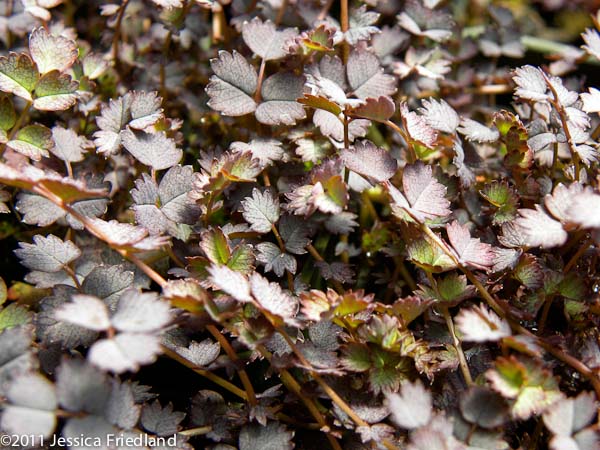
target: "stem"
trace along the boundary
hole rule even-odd
[[[577,251],[568,262],[565,267],[563,271],[566,275],[575,265],[581,256],[589,249],[592,244],[592,239],[588,237],[583,243]]]
[[[27,101],[17,120],[11,130],[7,137],[7,142],[11,141],[17,133],[22,125],[33,103],[32,101]],[[0,148],[0,157],[6,148],[6,144],[3,144]]]
[[[283,0],[275,20],[275,26],[278,26],[281,22],[282,21],[285,14],[286,9],[288,5],[288,0]]]
[[[122,22],[126,8],[130,0],[123,0],[120,8],[118,14],[115,26],[115,31],[113,36],[112,47],[112,57],[115,65],[118,65],[119,60],[118,56],[119,50],[119,41],[121,32],[121,28]]]
[[[417,157],[414,148],[410,142],[409,136],[397,125],[391,121],[388,120],[383,123],[401,135],[401,137],[405,140],[408,149],[407,154],[407,163],[411,164],[417,161]]]
[[[306,247],[307,251],[310,253],[313,258],[319,262],[325,262],[324,258],[320,255],[318,251],[312,244],[308,244]],[[338,293],[340,293],[344,292],[344,289],[342,284],[338,281],[332,278],[331,282],[335,288]]]
[[[538,330],[537,333],[538,335],[542,335],[545,328],[550,309],[552,305],[554,296],[550,295],[549,297],[544,298],[544,305],[538,326]]]
[[[315,380],[340,409],[346,413],[358,426],[368,426],[367,422],[360,418],[356,412],[339,396],[335,390],[328,385],[317,372],[310,368],[313,366],[310,363],[299,350],[291,338],[283,328],[275,328],[278,332],[285,340],[301,363],[305,366],[311,375]]]
[[[452,318],[446,305],[440,304],[438,309],[441,311],[446,323],[446,325],[453,341],[453,345],[457,352],[460,367],[465,381],[468,386],[473,385],[473,381],[466,358],[462,349],[461,343],[456,334],[454,324]],[[426,275],[433,289],[439,298],[439,293],[437,283],[431,272],[426,271]]]
[[[272,224],[271,228],[273,233],[275,236],[278,243],[280,249],[282,253],[286,253],[286,248],[283,240],[275,224]],[[288,283],[288,287],[291,292],[294,293],[294,281],[293,276],[289,270],[285,269],[287,279]]]
[[[217,328],[213,325],[207,325],[207,330],[215,337],[232,361],[232,362],[237,363],[239,359],[235,351],[231,346],[229,342]],[[245,370],[243,369],[238,369],[237,371],[246,392],[248,401],[254,407],[257,403],[255,392],[250,380]]]
[[[335,0],[327,0],[320,11],[317,20],[320,21],[325,19],[334,1]]]
[[[258,75],[257,86],[254,97],[255,102],[258,103],[261,101],[261,92],[265,69],[266,67],[266,60],[263,58],[261,62]]]
[[[280,369],[280,377],[283,383],[286,387],[288,389],[298,396],[304,404],[320,426],[322,430],[326,432],[326,436],[334,450],[342,450],[335,437],[328,432],[330,428],[326,421],[313,400],[302,393],[302,389],[300,385],[290,373],[287,369]],[[256,348],[262,356],[270,362],[272,357],[271,353],[261,345]]]
[[[166,346],[163,346],[162,349],[164,354],[170,358],[178,362],[192,370],[198,374],[212,381],[245,401],[248,401],[247,393],[233,384],[217,375],[207,370],[201,369],[193,363]]]
[[[80,291],[81,291],[81,285],[75,273],[71,267],[67,265],[63,266],[63,270],[69,275],[75,284],[76,288]]]
[[[349,15],[348,0],[340,0],[340,21],[341,29],[342,33],[346,33],[349,29]],[[345,66],[347,62],[349,55],[349,47],[348,43],[344,40],[342,44],[342,59]]]
[[[569,147],[574,166],[574,180],[579,182],[579,174],[580,170],[579,159],[574,142],[573,142],[568,125],[567,115],[564,108],[554,87],[546,75],[542,72],[547,85],[553,94],[554,99],[549,101],[555,108],[560,118],[561,122]]]
[[[460,368],[463,376],[467,385],[471,386],[474,384],[467,361],[462,348],[461,343],[456,334],[454,324],[451,316],[447,307],[445,306],[439,306],[442,313],[449,331],[453,340],[453,344],[456,350],[458,355]]]
[[[163,98],[163,102],[166,98],[167,93],[166,86],[166,71],[165,67],[169,58],[169,50],[172,38],[172,34],[171,30],[169,30],[165,39],[162,50],[162,54],[160,64],[159,80],[161,97]]]
[[[190,437],[194,436],[203,435],[204,435],[210,432],[214,428],[211,426],[202,426],[204,427],[199,427],[180,431],[176,434],[179,434]]]
[[[494,311],[501,317],[508,321],[512,329],[518,333],[523,334],[533,339],[539,345],[559,360],[568,365],[578,372],[592,383],[598,397],[600,397],[600,379],[592,370],[579,360],[568,354],[553,344],[546,341],[533,333],[524,327],[516,320],[511,317],[500,305],[470,270],[462,265],[458,260],[454,254],[440,238],[424,224],[422,223],[408,211],[407,212],[419,225],[421,229],[457,266],[467,277],[476,288],[481,296]]]

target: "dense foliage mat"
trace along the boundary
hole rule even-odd
[[[599,450],[597,411],[600,392],[600,271],[599,114],[600,19],[586,2],[547,0],[541,2],[446,0],[127,0],[114,4],[101,1],[3,0],[0,11],[0,195],[2,253],[0,287],[0,415],[1,446],[46,447],[54,440],[69,448],[124,448],[134,441],[137,448],[278,449],[408,449],[413,450],[514,449]]]

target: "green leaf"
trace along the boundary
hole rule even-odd
[[[425,238],[412,241],[407,247],[408,257],[418,266],[427,271],[434,272],[441,272],[448,271],[456,266],[449,256],[442,252],[438,245]]]
[[[49,153],[48,150],[53,147],[52,132],[46,126],[35,124],[20,129],[12,140],[7,143],[8,147],[36,161],[41,160],[42,157],[49,157]]]
[[[67,109],[74,105],[77,100],[77,96],[76,92],[78,87],[78,83],[72,79],[69,75],[63,74],[55,70],[46,74],[40,79],[35,88],[34,95],[35,98],[33,104],[34,108],[41,111],[62,111]]]
[[[492,388],[506,398],[512,400],[510,407],[511,414],[515,419],[525,420],[533,415],[542,413],[552,404],[563,397],[556,381],[551,372],[542,367],[538,362],[529,359],[512,357],[501,357],[496,360],[495,369],[490,369],[486,374]]]
[[[7,298],[7,287],[5,282],[1,276],[0,279],[0,305],[4,304]]]
[[[38,70],[30,57],[25,54],[19,54],[12,52],[6,57],[4,56],[0,57],[0,90],[16,95],[25,99],[32,102],[31,94],[39,78]]]
[[[233,249],[231,256],[227,262],[227,266],[233,270],[240,272],[244,274],[250,274],[254,269],[255,256],[251,246],[247,244],[240,244]]]
[[[13,104],[12,100],[8,96],[2,95],[0,98],[0,130],[6,132],[12,128],[16,124],[17,116]],[[3,141],[6,142],[6,136]]]
[[[343,356],[341,360],[342,365],[348,370],[356,372],[364,372],[370,369],[372,365],[371,357],[371,353],[367,345],[358,343],[350,343],[343,348]]]
[[[444,277],[436,280],[437,287],[437,291],[428,286],[420,286],[425,297],[434,299],[440,302],[444,302],[447,306],[454,306],[466,299],[473,297],[476,291],[475,287],[471,285],[468,285],[466,276],[455,273],[451,273]]]
[[[498,182],[496,181],[484,187],[480,194],[484,198],[496,209],[493,220],[495,224],[501,224],[510,221],[516,217],[517,213],[519,199],[514,190],[505,182]]]
[[[31,321],[32,315],[25,307],[16,303],[12,303],[0,311],[0,331],[9,328],[16,326],[27,324]]]
[[[200,247],[204,252],[207,258],[213,263],[219,265],[226,265],[231,257],[231,253],[228,239],[222,231],[220,227],[215,227],[205,231],[201,235]]]

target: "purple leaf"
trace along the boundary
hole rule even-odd
[[[477,238],[472,238],[470,234],[469,229],[466,225],[462,225],[456,220],[451,223],[446,225],[446,228],[450,242],[461,264],[485,270],[493,265],[494,261],[494,253],[491,245],[482,242]]]

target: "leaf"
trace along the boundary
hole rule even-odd
[[[292,325],[297,324],[294,319],[297,314],[299,306],[298,300],[283,290],[280,285],[269,281],[257,273],[253,273],[250,278],[251,292],[258,305],[269,313],[281,319],[286,323]]]
[[[356,143],[351,148],[342,150],[341,155],[342,160],[346,167],[377,182],[383,182],[388,180],[393,177],[397,169],[397,162],[385,149],[375,146],[371,141],[365,140]]]
[[[285,426],[276,422],[270,422],[265,426],[261,426],[257,424],[247,425],[241,429],[238,442],[239,450],[291,450],[294,446],[291,440],[295,434],[287,430]]]
[[[76,245],[69,241],[63,241],[52,234],[45,237],[36,234],[33,239],[34,244],[23,243],[19,243],[20,248],[14,251],[22,264],[31,270],[38,270],[46,272],[57,272],[81,255],[81,252]]]
[[[494,261],[494,252],[490,244],[480,242],[479,238],[471,238],[469,230],[467,226],[459,224],[455,219],[451,224],[447,224],[446,228],[450,242],[460,262],[466,265],[484,270],[492,266]]]
[[[544,423],[549,430],[556,436],[563,436],[568,437],[576,433],[591,423],[597,412],[597,402],[593,393],[589,392],[582,392],[575,398],[566,398],[559,401],[550,409],[545,412],[543,416]]]
[[[33,62],[27,55],[10,52],[8,57],[0,56],[0,90],[16,95],[23,98],[28,101],[32,101],[31,94],[38,80],[39,76],[37,69]]]
[[[168,303],[159,299],[156,293],[150,292],[146,293],[142,293],[134,289],[127,289],[120,298],[115,312],[111,319],[112,326],[117,329],[124,332],[139,333],[146,333],[158,331],[165,327],[172,319],[170,311],[170,307]]]
[[[343,124],[339,118],[328,112],[323,110],[318,110],[314,112],[313,118],[313,122],[320,130],[323,135],[330,137],[340,142],[344,141],[344,128]],[[350,122],[348,126],[348,137],[350,142],[354,141],[356,137],[362,137],[366,135],[370,122],[362,119],[357,119]]]
[[[169,241],[168,237],[160,236],[152,237],[148,237],[148,231],[144,228],[125,223],[121,223],[115,220],[107,222],[96,218],[89,220],[93,227],[101,232],[111,244],[123,248],[128,248],[135,251],[144,251],[158,249],[167,244]]]
[[[404,210],[415,216],[418,220],[423,221],[439,217],[447,217],[451,212],[449,208],[450,202],[445,198],[446,188],[433,177],[431,166],[425,165],[420,161],[415,164],[405,166],[402,181],[404,191],[404,195],[399,192],[391,183],[387,182],[385,186],[390,194],[392,201],[392,211],[401,218],[407,217],[400,209]]]
[[[584,33],[580,34],[582,38],[587,45],[583,45],[582,47],[589,54],[600,60],[600,34],[595,29],[587,28]]]
[[[415,141],[424,145],[429,148],[433,148],[437,141],[437,132],[426,122],[425,118],[416,114],[415,112],[409,111],[406,101],[400,104],[400,111],[405,128],[410,138]]]
[[[483,143],[490,143],[495,142],[500,138],[500,134],[497,129],[492,129],[478,122],[468,118],[462,118],[460,121],[460,125],[457,129],[457,131],[465,136],[468,140]]]
[[[12,328],[21,325],[25,325],[31,322],[33,314],[23,306],[16,303],[12,303],[0,311],[0,331],[4,330],[8,328]]]
[[[276,26],[269,20],[263,22],[260,18],[256,17],[249,22],[245,22],[242,26],[242,36],[246,44],[254,53],[266,61],[280,59],[286,56],[286,51],[284,45],[285,42],[294,38],[299,34],[297,28],[287,28],[281,31],[277,31]]]
[[[43,111],[62,111],[68,109],[76,103],[78,98],[76,92],[78,87],[78,83],[72,80],[70,76],[59,72],[55,70],[47,73],[39,80],[35,88],[34,95],[33,107],[38,110]]]
[[[127,430],[134,428],[139,419],[141,411],[141,406],[136,404],[132,388],[130,382],[121,383],[115,380],[112,383],[111,392],[107,402],[105,416],[108,421],[114,425]]]
[[[131,119],[128,126],[137,130],[143,130],[154,124],[163,117],[163,111],[161,107],[162,98],[158,96],[157,92],[137,92],[133,91],[130,96],[132,96],[130,109]]]
[[[351,52],[348,59],[347,68],[347,76],[350,87],[356,96],[363,99],[370,97],[376,98],[382,96],[389,96],[396,92],[396,81],[394,77],[390,75],[384,74],[376,55],[368,50],[361,48]]]
[[[0,426],[5,433],[12,433],[16,435],[28,435],[34,439],[37,445],[43,445],[43,438],[49,437],[55,429],[57,421],[55,414],[57,406],[57,399],[53,384],[41,375],[32,373],[25,375],[21,375],[11,383],[6,393],[7,401],[3,411]]]
[[[274,224],[279,220],[280,214],[279,200],[273,194],[270,190],[262,192],[255,188],[252,193],[252,197],[247,197],[241,202],[242,208],[242,214],[244,218],[250,225],[251,229],[260,233],[265,233],[269,232]]]
[[[211,76],[210,82],[206,88],[206,91],[210,99],[207,105],[227,116],[241,116],[255,111],[257,105],[252,97],[257,87],[258,78],[255,69],[246,61],[244,57],[235,51],[231,54],[225,51],[220,51],[218,59],[212,59],[210,63],[215,75]]]
[[[443,99],[439,101],[432,98],[429,100],[422,100],[423,107],[419,111],[424,118],[428,125],[434,129],[445,133],[452,134],[456,131],[459,125],[459,117],[455,110],[447,103]]]
[[[568,236],[561,223],[551,218],[539,205],[535,205],[537,209],[519,209],[519,213],[520,217],[515,221],[515,225],[522,231],[525,244],[530,247],[534,247],[551,248],[563,245],[566,241]]]
[[[97,341],[90,349],[88,354],[88,358],[91,363],[102,369],[116,373],[122,373],[128,371],[137,371],[141,365],[150,364],[156,360],[157,355],[161,352],[160,341],[159,337],[155,335],[132,333],[119,333],[113,338],[105,339]]]
[[[462,335],[461,340],[473,342],[477,342],[496,341],[511,335],[511,331],[510,326],[506,320],[502,319],[484,305],[480,305],[468,309],[464,307],[455,318],[456,324]]]
[[[309,235],[311,230],[303,220],[296,216],[286,215],[280,216],[279,227],[279,232],[284,242],[286,250],[291,253],[298,255],[304,254],[307,252],[306,248],[310,241]]]
[[[101,265],[91,270],[82,283],[82,289],[85,294],[96,296],[102,300],[113,309],[123,292],[134,284],[135,278],[134,272],[124,265],[120,264],[118,265]]]
[[[75,42],[62,36],[55,36],[48,33],[44,27],[40,27],[33,30],[29,39],[29,49],[32,57],[36,64],[38,69],[42,75],[55,70],[63,72],[70,68],[76,60],[78,55],[78,51]]]
[[[53,290],[53,294],[43,299],[40,305],[40,310],[35,318],[37,338],[47,345],[58,345],[64,349],[71,349],[81,346],[90,346],[97,337],[97,332],[90,329],[75,325],[70,322],[60,321],[55,316],[55,312],[63,305],[68,304],[72,296],[78,292],[74,287],[62,285],[57,285]],[[89,315],[86,310],[86,317]]]
[[[269,125],[294,125],[296,121],[306,117],[306,112],[300,103],[295,100],[303,95],[305,81],[304,77],[297,76],[290,72],[278,72],[265,80],[262,86],[261,93],[263,101],[256,109],[256,117],[259,122]]]
[[[407,247],[407,253],[409,258],[414,263],[428,271],[433,272],[443,272],[457,267],[450,257],[440,249],[438,245],[429,238],[423,238],[411,242]]]
[[[180,422],[184,419],[185,413],[174,411],[171,403],[168,404],[163,408],[157,400],[152,403],[145,405],[142,410],[141,423],[144,429],[158,436],[171,436],[178,432]]]
[[[93,148],[93,144],[83,136],[79,136],[76,132],[69,128],[64,128],[60,126],[54,126],[52,129],[52,137],[55,144],[50,150],[50,152],[65,162],[79,162],[84,160],[84,153]]]
[[[205,231],[201,235],[200,247],[211,262],[217,265],[226,265],[231,256],[231,251],[228,238],[226,237],[221,228],[216,227]]]
[[[54,311],[55,318],[66,322],[95,331],[106,331],[111,325],[107,307],[104,302],[96,297],[88,295],[73,295],[71,303],[64,303]]]
[[[548,87],[543,73],[540,69],[529,65],[527,65],[515,70],[513,80],[518,87],[515,91],[515,95],[523,99],[543,102],[548,99],[547,91]]]
[[[506,398],[513,400],[510,406],[512,418],[526,420],[534,414],[539,414],[543,412],[553,404],[562,398],[562,394],[558,388],[556,381],[548,370],[543,369],[539,364],[529,359],[520,359],[513,356],[507,358],[501,357],[496,360],[495,369],[491,369],[486,372],[486,378],[490,381],[492,388]]]
[[[179,347],[175,348],[175,351],[193,364],[198,367],[205,367],[207,366],[216,360],[220,353],[221,348],[219,342],[214,342],[209,339],[206,339],[200,342],[193,342],[187,347]]]
[[[136,188],[130,192],[135,203],[134,208],[136,221],[147,229],[152,234],[167,232],[172,236],[185,240],[186,236],[182,224],[194,224],[200,214],[200,208],[188,198],[188,194],[192,187],[194,175],[192,167],[176,165],[168,170],[162,178],[158,186],[153,178],[146,174],[142,174],[142,178],[135,181]]]
[[[408,382],[401,383],[401,393],[387,393],[386,398],[388,407],[391,412],[392,420],[400,427],[406,429],[415,429],[424,426],[430,421],[432,414],[432,398],[430,392],[424,388],[422,382],[418,381],[414,383]]]
[[[48,128],[42,125],[34,124],[32,125],[28,125],[20,129],[16,134],[13,139],[9,141],[6,145],[12,149],[34,160],[39,161],[43,157],[49,157],[49,153],[48,151],[54,144],[52,140],[52,133]]]
[[[371,120],[381,122],[385,122],[393,116],[395,112],[395,105],[392,99],[387,96],[381,96],[377,98],[367,98],[363,104],[351,110],[349,115],[360,117]]]
[[[210,275],[210,281],[214,286],[235,298],[237,300],[243,302],[252,302],[252,298],[250,294],[250,285],[246,277],[242,274],[233,270],[226,266],[211,265],[207,270]]]
[[[101,448],[109,448],[114,441],[109,446],[109,441],[114,437],[123,436],[123,433],[104,419],[104,417],[97,415],[91,415],[86,417],[75,417],[68,419],[62,430],[62,436],[67,442],[71,442],[70,449],[75,450],[88,450],[90,447],[83,445],[87,442],[90,442]]]
[[[261,138],[257,139],[253,139],[248,143],[239,142],[239,141],[234,142],[229,146],[232,151],[244,153],[246,151],[251,151],[252,157],[258,160],[263,168],[273,164],[274,162],[284,160],[287,158],[281,142],[274,139],[266,139]]]
[[[8,141],[6,132],[10,130],[15,125],[17,118],[13,103],[10,97],[3,94],[0,98],[0,129],[5,133],[0,133],[1,140],[3,144]]]
[[[18,326],[0,331],[0,391],[4,396],[8,384],[20,375],[29,373],[33,370],[37,369],[38,362],[31,352],[30,347],[33,339],[32,334],[32,328],[28,326]]]
[[[57,370],[57,376],[56,387],[58,399],[60,404],[65,410],[73,412],[87,412],[93,414],[103,414],[110,394],[111,388],[107,381],[107,377],[97,369],[80,359],[65,359],[60,365]]]
[[[367,11],[367,5],[361,5],[360,7],[352,11],[349,18],[349,29],[344,34],[344,38],[349,44],[354,46],[360,41],[369,40],[372,35],[380,32],[379,28],[373,25],[378,21],[380,14],[372,11]]]
[[[286,270],[295,275],[297,268],[297,263],[295,258],[287,253],[282,252],[278,246],[270,242],[263,242],[256,245],[256,249],[260,252],[256,255],[256,260],[265,266],[265,272],[273,271],[278,277],[282,277]]]
[[[130,129],[127,129],[121,132],[121,139],[124,147],[138,160],[143,164],[151,167],[155,170],[161,170],[169,168],[177,164],[181,159],[183,154],[182,150],[177,148],[175,142],[169,138],[162,132],[155,133],[135,132]]]
[[[595,88],[588,88],[589,93],[581,93],[580,97],[583,102],[582,110],[589,113],[595,112],[598,113],[600,112],[600,91]]]
[[[585,191],[580,194],[571,197],[571,203],[564,206],[567,208],[567,216],[570,221],[579,225],[584,228],[600,228],[600,214],[598,208],[600,204],[600,195],[587,191]]]
[[[483,387],[477,386],[473,386],[460,398],[460,409],[464,418],[471,423],[487,429],[492,429],[500,426],[506,423],[508,410],[507,405],[500,395]]]
[[[132,97],[129,93],[124,96],[117,99],[118,100],[111,99],[108,104],[102,105],[100,116],[96,116],[96,122],[98,126],[99,130],[94,133],[94,142],[99,153],[110,155],[117,153],[121,146],[121,138],[120,133],[125,127],[129,120],[131,112],[131,107]]]

